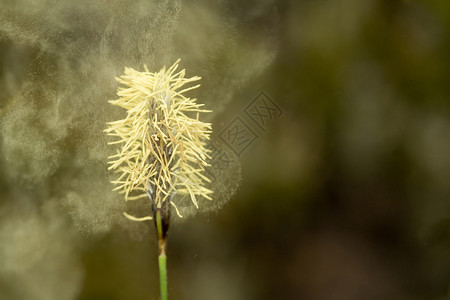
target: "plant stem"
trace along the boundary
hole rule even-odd
[[[160,281],[161,300],[166,300],[168,299],[167,292],[167,280],[166,261],[166,256],[165,252],[161,252],[158,258],[159,263]]]
[[[167,289],[167,276],[166,261],[167,259],[165,251],[165,239],[163,233],[161,218],[161,210],[157,208],[156,215],[156,224],[158,236],[159,254],[158,258],[159,266],[160,282],[160,286],[161,300],[168,300]]]

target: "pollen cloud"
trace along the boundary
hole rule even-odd
[[[68,245],[60,248],[57,256],[62,258],[48,264],[56,268],[67,263],[74,272],[69,283],[74,291],[61,296],[57,299],[74,299],[83,274],[70,245],[76,246],[77,235],[101,236],[114,226],[131,227],[121,213],[127,209],[121,196],[112,191],[111,176],[107,169],[107,156],[114,154],[103,131],[108,121],[122,119],[125,112],[108,104],[108,100],[114,99],[118,83],[113,79],[121,74],[126,66],[141,71],[145,63],[151,71],[156,71],[180,57],[182,65],[188,73],[202,77],[201,87],[190,94],[215,112],[208,115],[205,121],[214,124],[215,117],[221,113],[245,83],[259,74],[270,64],[276,53],[276,43],[273,32],[276,17],[270,1],[264,1],[250,10],[248,15],[238,19],[232,12],[232,7],[221,1],[204,1],[183,4],[179,1],[82,1],[19,0],[0,2],[0,152],[0,211],[9,217],[2,218],[0,229],[2,236],[8,232],[11,242],[3,245],[2,260],[19,247],[38,247],[41,242],[30,239],[22,239],[19,246],[8,228],[14,227],[17,232],[29,232],[29,228],[51,234],[54,241]],[[214,193],[212,204],[200,210],[215,210],[229,199],[239,184],[240,168],[237,156],[230,154],[233,161],[228,169],[218,169],[213,163],[212,172],[219,178],[209,187]],[[16,264],[1,268],[2,281],[0,287],[8,286],[13,295],[17,289],[24,289],[24,295],[33,295],[33,286],[13,284],[5,274],[20,274],[27,267],[18,260]],[[267,30],[252,31],[250,23],[264,18]],[[48,294],[34,299],[50,299],[55,286],[43,285]],[[198,211],[190,206],[179,206],[188,215]],[[43,248],[43,257],[53,256],[50,248]],[[73,231],[73,235],[65,236],[65,229]],[[36,273],[27,273],[31,282]],[[48,203],[56,208],[46,211]],[[61,220],[59,227],[54,228],[56,220]]]

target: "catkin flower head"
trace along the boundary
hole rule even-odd
[[[200,109],[204,105],[196,103],[196,99],[187,98],[184,93],[200,86],[198,85],[182,88],[189,83],[198,81],[200,77],[185,78],[185,70],[177,71],[179,60],[168,69],[163,68],[159,72],[151,73],[145,65],[145,72],[140,72],[130,68],[125,68],[125,74],[115,79],[126,87],[119,87],[117,94],[119,99],[109,101],[112,105],[116,105],[127,110],[127,115],[124,119],[108,123],[107,134],[119,138],[109,144],[119,144],[120,148],[115,155],[108,157],[110,170],[114,170],[119,174],[117,179],[111,182],[118,186],[113,190],[118,190],[125,195],[125,200],[135,200],[148,197],[152,201],[153,208],[160,208],[164,204],[170,203],[180,215],[176,206],[171,199],[176,193],[189,195],[193,204],[198,208],[198,202],[196,197],[201,196],[209,200],[212,192],[203,185],[210,180],[203,174],[207,163],[209,150],[205,148],[211,129],[211,124],[199,121],[199,113],[211,111]],[[136,221],[151,219],[151,217],[137,218],[125,213],[126,217]]]

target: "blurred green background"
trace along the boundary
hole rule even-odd
[[[242,179],[237,191],[222,209],[205,214],[199,214],[170,228],[168,246],[169,298],[174,299],[240,300],[245,299],[359,300],[364,299],[450,299],[450,289],[450,2],[443,0],[416,1],[388,0],[280,1],[219,1],[219,13],[234,22],[236,50],[259,41],[264,35],[275,50],[261,64],[268,65],[262,70],[252,73],[244,84],[232,85],[235,91],[228,102],[212,121],[215,130],[222,133],[236,117],[240,117],[258,137],[240,155]],[[120,226],[100,235],[76,233],[65,208],[56,208],[69,235],[70,247],[62,252],[73,253],[56,267],[42,268],[36,273],[16,271],[5,259],[27,260],[29,256],[16,256],[0,241],[0,293],[0,299],[35,299],[11,284],[12,280],[59,274],[49,288],[57,290],[60,280],[65,281],[66,271],[76,278],[77,288],[66,297],[46,298],[91,300],[110,299],[158,299],[157,245],[152,224],[131,225],[145,234],[134,237]],[[0,57],[1,79],[0,118],[6,116],[26,69],[33,60],[42,59],[40,49],[46,45],[27,46],[4,33],[9,25],[22,20],[10,13],[12,22],[0,17]],[[53,185],[53,177],[72,172],[71,165],[62,164],[44,181],[21,181],[12,176],[7,159],[3,155],[0,179],[0,217],[21,215],[9,204],[57,196],[43,192],[42,186]],[[245,109],[259,94],[263,90],[283,111],[282,115],[268,119],[262,130],[245,113]],[[52,260],[54,239],[36,241],[30,251],[38,253],[42,242],[48,248],[30,266],[39,265],[39,259]],[[218,60],[217,64],[234,64],[233,72],[246,72],[246,64],[238,60]],[[24,204],[27,210],[46,216],[45,199],[37,205]],[[205,87],[213,90],[215,81],[225,84],[228,74],[219,75]],[[72,149],[77,141],[61,139],[62,149]],[[181,13],[181,25],[192,4],[185,3]],[[16,248],[20,248],[21,238],[9,236],[8,243],[17,243]],[[52,232],[54,217],[46,219],[45,227]],[[78,27],[63,28],[62,34],[77,32]],[[88,31],[79,31],[79,36],[95,40]],[[182,49],[184,44],[175,38],[175,49]],[[10,227],[21,226],[27,222],[25,217]],[[63,239],[55,245],[63,249],[67,242]],[[82,140],[87,137],[74,131],[75,138]],[[107,181],[107,171],[97,176]],[[214,101],[206,99],[207,104],[214,109]],[[186,63],[195,66],[195,59]],[[116,87],[110,88],[109,98]]]

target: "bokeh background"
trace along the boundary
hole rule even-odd
[[[157,246],[152,223],[132,223],[120,215],[126,207],[122,198],[111,191],[105,158],[111,153],[104,135],[105,122],[120,118],[124,113],[108,104],[118,86],[113,77],[121,74],[125,65],[142,70],[143,63],[156,70],[180,57],[189,75],[202,75],[202,88],[192,94],[215,112],[209,118],[215,130],[213,140],[222,145],[229,163],[215,165],[215,204],[204,203],[204,210],[181,221],[175,219],[169,232],[168,251],[169,295],[171,299],[242,300],[254,299],[349,300],[372,299],[445,300],[450,298],[450,3],[446,0],[410,1],[403,0],[241,1],[61,1],[1,0],[0,11],[0,299],[76,299],[85,300],[158,299]],[[254,140],[237,154],[223,144],[224,136],[237,117],[248,126]],[[268,116],[261,128],[246,113],[246,107],[257,102],[262,90],[283,113]]]

